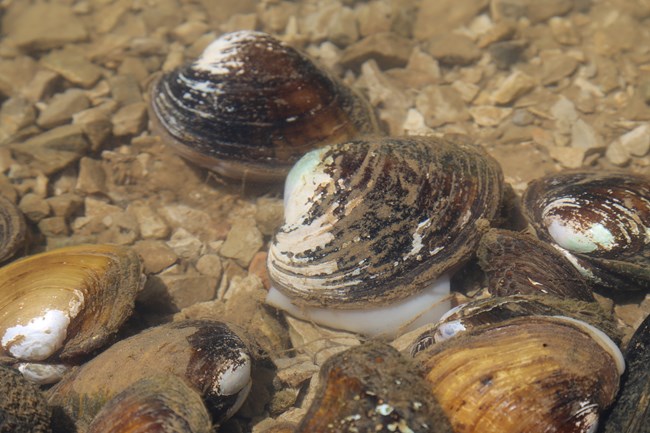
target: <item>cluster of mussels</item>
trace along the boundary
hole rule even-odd
[[[637,330],[624,355],[620,352],[621,337],[614,318],[600,307],[591,290],[641,291],[650,289],[650,178],[619,172],[581,170],[550,175],[530,183],[519,207],[529,226],[525,233],[509,230],[502,168],[478,145],[436,137],[382,137],[371,107],[357,94],[299,52],[260,32],[237,32],[219,37],[197,60],[153,82],[149,107],[155,131],[187,158],[226,177],[266,183],[285,179],[283,223],[270,245],[267,266],[272,285],[266,302],[297,317],[378,340],[397,337],[408,340],[401,351],[376,341],[341,352],[323,364],[319,391],[300,425],[279,427],[274,432],[543,433],[645,432],[650,421],[650,318]],[[0,361],[37,383],[56,383],[46,391],[47,402],[11,368],[0,369],[9,404],[0,404],[0,431],[50,432],[49,407],[56,408],[56,432],[207,432],[237,411],[251,388],[252,353],[247,338],[229,324],[211,321],[178,321],[151,328],[113,345],[87,362],[88,358],[109,341],[129,315],[143,282],[141,261],[128,248],[105,245],[71,247],[17,260],[0,270]],[[476,256],[483,272],[488,293],[451,309],[450,279]],[[24,232],[24,224],[7,203],[2,232]],[[20,241],[6,235],[8,248],[1,257],[11,257]],[[609,407],[605,422],[598,420]]]

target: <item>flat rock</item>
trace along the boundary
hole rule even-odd
[[[512,108],[506,107],[498,107],[486,105],[481,105],[469,108],[469,112],[475,123],[481,126],[496,126],[502,123],[512,112]]]
[[[51,196],[46,199],[51,209],[54,216],[60,216],[66,219],[70,218],[70,217],[81,209],[83,205],[83,200],[79,195],[72,193],[63,193],[63,194]]]
[[[183,228],[178,228],[172,235],[167,244],[180,257],[191,261],[196,260],[199,256],[203,247],[203,243],[199,239]]]
[[[18,204],[18,207],[29,221],[37,223],[50,214],[50,207],[47,201],[42,197],[33,193],[28,193],[23,196]]]
[[[5,95],[9,97],[16,96],[30,83],[37,71],[37,63],[30,57],[26,56],[22,56],[12,60],[2,58],[0,62],[0,95]]]
[[[626,148],[622,146],[620,139],[616,140],[609,144],[606,150],[605,155],[608,161],[615,165],[619,166],[623,166],[629,163],[631,158],[630,154]]]
[[[548,148],[550,156],[555,160],[559,162],[564,168],[580,168],[582,164],[585,157],[586,149],[581,148],[557,146],[553,146]]]
[[[112,132],[113,126],[110,116],[111,112],[111,107],[99,106],[78,112],[73,115],[73,124],[80,125],[90,142],[93,151],[99,150]]]
[[[644,157],[650,150],[650,124],[645,123],[628,132],[620,137],[621,146],[627,150],[631,156]]]
[[[490,9],[491,15],[494,21],[499,21],[505,19],[510,19],[517,20],[524,17],[528,18],[533,23],[544,21],[555,16],[561,16],[566,14],[574,8],[574,0],[546,0],[542,1],[536,0],[490,0]]]
[[[70,229],[66,222],[65,218],[58,216],[51,217],[47,217],[38,222],[38,228],[42,235],[48,237],[59,237],[68,236],[70,233]]]
[[[257,200],[256,205],[255,219],[257,227],[263,235],[272,236],[282,224],[284,216],[284,209],[283,200],[278,198],[262,197]]]
[[[500,105],[508,104],[530,91],[536,86],[536,80],[530,76],[521,71],[515,71],[504,80],[491,97],[492,101]]]
[[[465,104],[459,93],[450,86],[439,86],[434,85],[425,87],[416,99],[416,108],[423,115],[427,125],[434,128],[447,123],[454,123],[466,120],[470,117]]]
[[[426,40],[433,36],[448,33],[468,23],[475,17],[488,5],[489,0],[438,0],[434,1],[423,1],[419,3],[420,7],[413,29],[414,37],[418,40]]]
[[[255,254],[263,245],[263,241],[262,234],[256,226],[254,220],[243,219],[234,223],[224,243],[221,248],[220,253],[223,257],[234,259],[241,267],[248,267]]]
[[[75,187],[75,191],[82,194],[89,194],[104,193],[106,190],[106,173],[101,161],[87,157],[82,157],[79,164],[79,173]]]
[[[140,233],[143,239],[162,239],[167,238],[171,230],[162,217],[150,206],[145,203],[132,203],[127,208],[128,211],[134,214],[140,227]]]
[[[137,102],[125,106],[119,109],[114,115],[112,119],[113,127],[113,134],[117,136],[136,135],[143,131],[146,125],[147,119],[147,107],[145,102]]]
[[[82,128],[78,125],[65,125],[50,130],[21,143],[15,143],[10,146],[18,159],[24,160],[32,166],[47,175],[52,174],[59,171],[80,158],[86,153],[89,148],[89,143],[84,134]]]
[[[123,106],[142,101],[142,93],[139,85],[136,79],[133,75],[127,74],[129,75],[117,75],[109,78],[109,84],[113,98],[120,106]]]
[[[143,261],[144,270],[146,274],[156,274],[169,267],[178,261],[178,257],[171,248],[161,241],[153,240],[143,240],[135,243],[133,248]]]
[[[220,281],[221,276],[223,272],[223,267],[221,259],[217,254],[204,254],[197,260],[196,264],[196,268],[201,274],[213,277]]]
[[[41,59],[41,64],[46,67],[59,74],[72,83],[80,86],[84,88],[89,88],[95,84],[100,78],[103,72],[101,68],[86,59],[80,50],[69,48],[53,51]]]
[[[43,50],[61,47],[66,44],[86,40],[88,34],[81,20],[72,12],[71,8],[62,4],[52,3],[37,3],[21,12],[12,26],[13,30],[9,36],[19,48],[30,50]]]
[[[596,149],[604,147],[603,141],[601,136],[590,124],[579,118],[572,126],[571,141],[571,147],[588,150],[591,149]]]
[[[74,114],[89,107],[90,102],[87,97],[84,91],[80,89],[72,88],[54,96],[44,110],[38,115],[37,124],[41,127],[47,129],[61,125],[71,120]]]
[[[574,57],[562,54],[548,53],[542,53],[542,66],[539,72],[541,81],[544,86],[557,83],[560,80],[573,74],[578,66],[578,62]]]
[[[524,40],[516,40],[512,41],[506,41],[493,43],[489,46],[488,51],[494,62],[499,69],[505,70],[516,63],[520,61],[522,54],[528,45],[528,42]]]
[[[365,3],[360,3],[356,9],[359,26],[359,31],[362,37],[377,33],[390,31],[393,23],[397,14],[394,6],[388,2],[378,1],[372,1]]]
[[[36,111],[33,104],[27,99],[23,97],[13,97],[4,102],[0,111],[0,142],[11,139],[14,134],[21,129],[28,126],[33,123],[36,117]]]
[[[469,37],[462,35],[453,33],[449,33],[436,36],[431,39],[428,45],[427,50],[431,55],[441,63],[448,65],[467,65],[473,63],[481,57],[481,51]]]
[[[357,42],[347,47],[343,52],[340,59],[340,64],[347,68],[359,68],[367,59],[374,59],[382,69],[387,69],[397,67],[402,67],[407,64],[413,46],[413,42],[394,33],[388,33],[384,32],[368,36]]]
[[[147,306],[145,307],[170,312],[176,312],[200,302],[205,302],[214,299],[216,291],[217,280],[213,277],[201,275],[193,275],[181,274],[177,275],[169,274],[160,274],[148,279],[144,289],[138,296],[138,301]]]

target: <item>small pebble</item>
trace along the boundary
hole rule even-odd
[[[113,127],[113,134],[116,136],[135,135],[140,133],[145,128],[147,119],[147,108],[145,102],[136,102],[123,107],[116,112],[112,119]]]
[[[18,205],[19,208],[28,220],[37,223],[46,217],[50,214],[50,207],[48,203],[44,198],[33,193],[28,193],[22,197]]]
[[[220,250],[220,254],[224,257],[234,259],[241,267],[248,267],[255,254],[263,245],[262,234],[256,226],[255,221],[243,219],[235,222],[229,232],[225,241]]]
[[[66,123],[71,120],[74,114],[87,108],[90,103],[83,90],[72,88],[54,96],[44,110],[38,115],[37,124],[41,127],[47,129]]]

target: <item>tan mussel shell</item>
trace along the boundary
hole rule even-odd
[[[26,232],[26,224],[22,213],[18,207],[11,201],[4,196],[0,196],[0,262],[3,262],[15,255],[25,242]]]
[[[528,432],[585,433],[594,431],[600,411],[612,403],[618,390],[619,378],[624,369],[624,363],[617,347],[601,332],[592,327],[586,328],[577,320],[561,317],[532,316],[512,319],[495,325],[483,327],[436,345],[417,355],[415,359],[423,363],[431,390],[443,408],[456,433],[511,433]]]
[[[187,384],[183,380],[172,375],[160,375],[138,381],[117,395],[106,404],[97,415],[89,427],[88,433],[208,433],[212,430],[210,417],[198,392]]]
[[[125,247],[110,245],[82,245],[58,249],[18,260],[0,269],[0,354],[7,363],[27,362],[19,367],[25,376],[35,381],[52,382],[51,373],[46,364],[78,362],[79,358],[103,346],[130,315],[134,307],[135,298],[144,281],[141,262],[135,252]]]

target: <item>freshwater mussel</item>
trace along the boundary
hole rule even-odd
[[[550,243],[560,250],[584,276],[597,286],[620,291],[650,290],[650,177],[619,171],[577,170],[552,174],[531,182],[523,196],[523,211],[540,239]]]
[[[362,97],[298,51],[267,34],[253,31],[240,31],[223,35],[208,46],[197,60],[163,76],[153,84],[150,95],[150,108],[154,131],[185,157],[226,177],[256,181],[281,181],[295,161],[307,151],[317,146],[348,140],[359,135],[378,132],[378,127],[372,108]]]
[[[359,140],[324,147],[308,152],[290,171],[285,186],[285,208],[284,224],[277,232],[269,249],[267,266],[273,286],[266,301],[299,316],[329,326],[372,335],[396,333],[401,327],[435,320],[448,309],[449,275],[473,255],[481,236],[497,216],[502,196],[502,175],[499,165],[478,146],[430,137],[406,137]]]
[[[110,245],[82,245],[62,248],[20,259],[0,268],[0,361],[14,365],[30,380],[40,383],[50,383],[58,380],[68,365],[78,363],[87,355],[109,342],[133,310],[136,296],[144,284],[144,277],[140,260],[134,251],[126,247]]]

